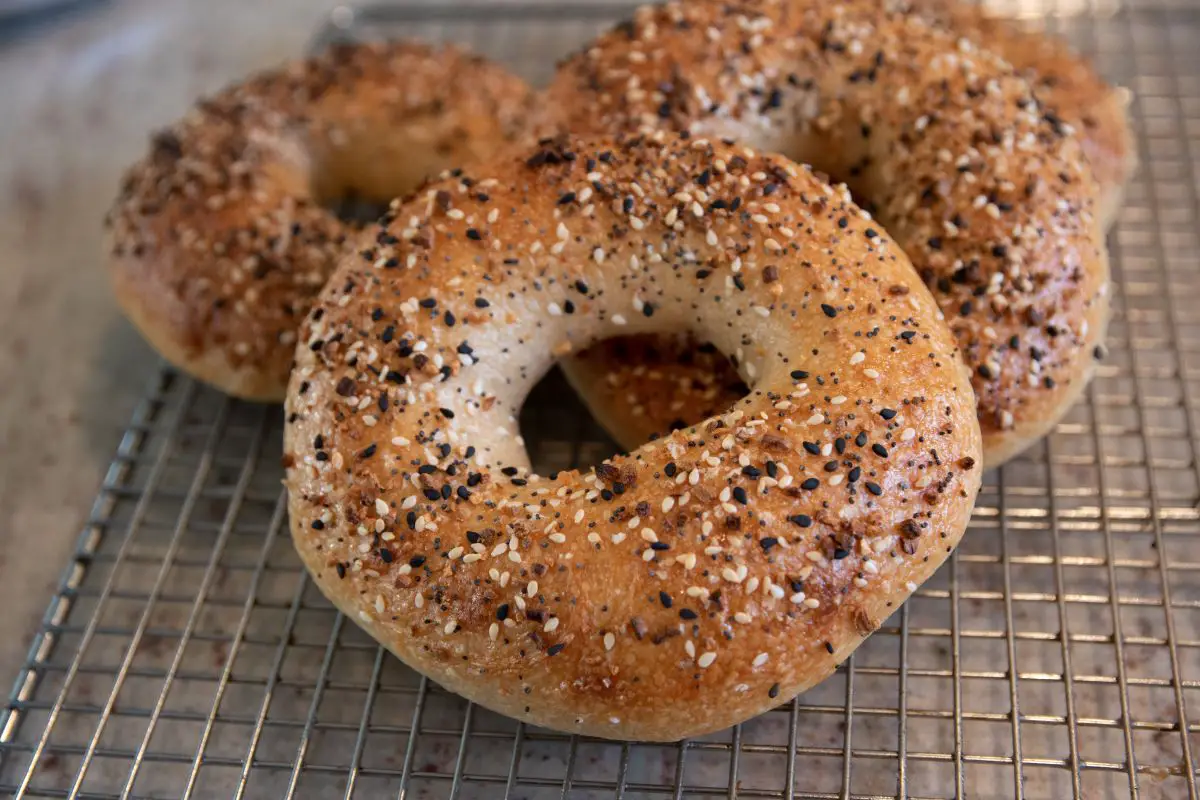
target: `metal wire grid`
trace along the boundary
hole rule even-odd
[[[1093,386],[1052,437],[1006,468],[989,474],[968,536],[956,556],[830,679],[790,704],[724,733],[673,745],[600,742],[530,728],[469,705],[408,670],[333,611],[305,577],[289,544],[279,486],[281,425],[279,410],[236,403],[165,368],[135,412],[0,720],[0,793],[20,797],[626,797],[1195,798],[1200,678],[1200,433],[1200,314],[1191,298],[1200,297],[1200,171],[1194,166],[1200,140],[1200,13],[1187,6],[1138,5],[1059,18],[1056,26],[1136,92],[1134,112],[1143,166],[1110,243],[1117,282],[1109,358]],[[318,41],[396,34],[461,38],[538,79],[561,53],[628,8],[596,4],[398,8],[336,12]],[[522,419],[538,470],[594,462],[615,450],[553,374],[531,397]]]

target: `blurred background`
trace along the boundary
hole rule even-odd
[[[199,96],[249,72],[299,54],[335,5],[327,0],[287,0],[283,2],[124,0],[0,0],[0,218],[0,412],[0,504],[0,519],[6,521],[0,551],[0,676],[13,676],[66,559],[129,415],[158,365],[157,357],[117,312],[102,264],[101,222],[124,168],[143,151],[148,132],[180,116]]]

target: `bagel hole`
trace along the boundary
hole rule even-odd
[[[592,414],[569,383],[559,366],[555,366],[532,389],[521,407],[519,423],[534,472],[544,475],[567,469],[586,470],[613,456],[626,453]],[[692,405],[683,409],[664,426],[643,437],[648,441],[701,422],[716,414],[722,413],[751,392],[730,360],[721,356],[713,344],[695,346],[698,357],[719,360],[715,380],[722,393],[712,403]],[[667,364],[668,354],[646,350],[651,338],[615,337],[594,345],[598,350],[629,363]]]
[[[542,476],[569,469],[586,470],[613,456],[624,452],[595,419],[569,384],[559,367],[555,366],[533,387],[523,404],[518,418],[520,429],[534,471]]]
[[[603,362],[624,371],[616,379],[630,382],[626,397],[635,397],[647,404],[644,419],[661,423],[642,431],[642,437],[648,440],[700,423],[713,416],[725,412],[738,400],[748,396],[750,389],[740,375],[736,359],[722,352],[712,343],[699,341],[691,335],[639,335],[609,338],[599,343],[589,353],[598,353]],[[650,405],[667,398],[668,407]]]
[[[338,196],[322,200],[322,205],[337,216],[343,222],[358,228],[363,228],[376,222],[386,213],[390,201],[385,201],[367,197],[352,189],[343,192]]]
[[[357,133],[343,132],[345,138],[307,151],[307,161],[296,161],[301,156],[289,156],[297,163],[305,164],[308,187],[312,197],[347,223],[362,227],[378,221],[388,209],[392,199],[409,196],[430,178],[458,166],[456,154],[435,137],[429,141],[407,136],[392,136],[365,128]]]
[[[392,199],[406,196],[417,190],[427,178],[453,166],[445,154],[431,147],[412,144],[411,149],[401,149],[398,143],[355,137],[336,147],[311,153],[307,175],[310,194],[324,207],[348,224],[362,228],[377,222],[385,214]]]
[[[651,440],[680,429],[696,425],[713,416],[724,412],[737,400],[746,396],[751,391],[738,372],[736,360],[723,353],[711,342],[701,342],[689,335],[683,338],[643,336],[615,337],[601,342],[599,346],[617,363],[628,366],[645,366],[647,370],[663,375],[676,374],[678,380],[687,381],[687,386],[657,386],[652,383],[644,391],[643,400],[654,401],[653,394],[668,395],[679,392],[694,392],[678,409],[668,409],[661,426],[657,426],[644,438]]]

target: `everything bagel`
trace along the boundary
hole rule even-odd
[[[499,67],[455,48],[395,43],[336,47],[321,56],[257,75],[199,103],[185,118],[153,138],[150,152],[129,170],[107,221],[110,228],[110,274],[120,306],[148,340],[170,362],[225,391],[251,400],[282,400],[299,325],[359,225],[345,223],[321,204],[349,193],[384,202],[442,170],[494,154],[522,134],[534,104],[534,93],[524,82]]]
[[[1073,127],[1079,136],[1086,159],[1100,189],[1099,216],[1106,228],[1115,219],[1125,187],[1136,165],[1136,151],[1127,116],[1129,91],[1109,85],[1086,59],[1081,58],[1061,39],[1041,31],[1024,29],[1011,20],[993,16],[980,4],[963,0],[911,0],[910,7],[914,13],[1002,57],[1030,82],[1038,99],[1064,123]]]
[[[764,150],[784,153],[847,180],[858,197],[864,198],[918,268],[956,335],[976,392],[988,466],[995,466],[1046,433],[1077,398],[1089,379],[1108,318],[1108,271],[1096,184],[1072,129],[1038,102],[1029,84],[1001,59],[961,38],[879,0],[855,0],[831,4],[797,0],[726,2],[696,0],[639,10],[632,21],[603,36],[560,68],[548,91],[549,106],[560,111],[562,127],[576,131],[645,131],[665,128],[705,136],[728,136]],[[637,403],[665,386],[627,387],[618,397],[602,385],[611,363],[600,350],[601,361],[566,363],[567,373],[600,418],[627,444],[641,440],[630,433],[634,406],[656,408],[657,401]],[[688,377],[664,368],[668,386]],[[739,278],[748,285],[765,277],[746,270]],[[671,416],[657,416],[650,427],[660,432]]]
[[[285,457],[292,538],[315,582],[333,603],[409,665],[483,706],[535,724],[602,737],[671,740],[719,729],[775,706],[824,678],[945,560],[965,528],[979,486],[981,443],[970,384],[936,305],[899,248],[850,198],[789,161],[742,146],[657,133],[645,138],[547,141],[527,158],[498,161],[441,180],[391,207],[374,239],[339,265],[302,328],[286,404]],[[515,418],[525,394],[561,354],[618,332],[686,331],[705,337],[735,359],[751,394],[725,413],[581,473],[531,474]]]

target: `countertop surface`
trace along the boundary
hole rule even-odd
[[[101,222],[124,167],[139,155],[150,131],[180,115],[197,96],[249,71],[300,53],[334,3],[324,0],[175,2],[166,0],[94,0],[28,22],[0,27],[0,237],[0,409],[0,663],[0,683],[7,694],[134,405],[160,362],[116,309],[104,273]]]

